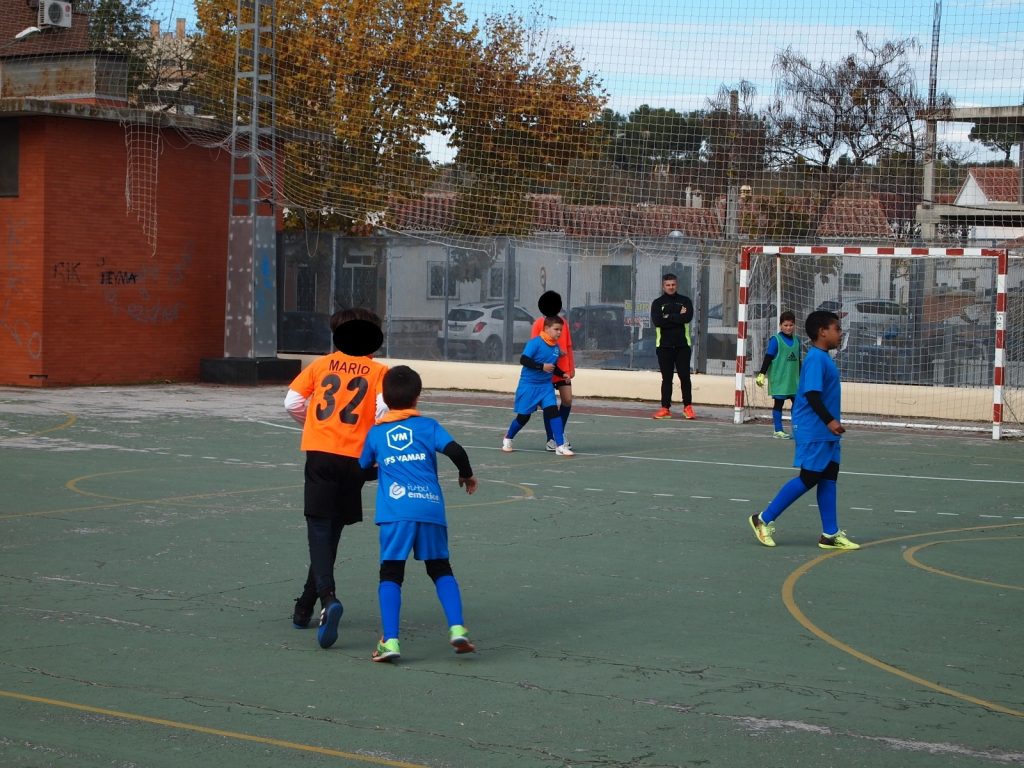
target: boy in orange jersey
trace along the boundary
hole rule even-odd
[[[384,375],[389,368],[369,357],[382,345],[381,321],[376,314],[368,310],[358,308],[339,311],[330,319],[336,351],[312,362],[292,381],[284,402],[287,412],[304,426],[300,448],[306,453],[304,493],[304,505],[310,561],[303,593],[295,602],[293,625],[297,628],[308,628],[318,597],[322,607],[317,637],[321,648],[330,648],[336,640],[343,607],[335,592],[334,568],[341,532],[344,526],[362,521],[361,491],[365,477],[359,461],[365,439],[375,420]]]
[[[570,414],[573,399],[572,380],[575,374],[574,356],[569,324],[565,321],[558,344],[561,353],[557,362],[558,373],[552,375],[552,383],[559,396],[558,415],[561,417],[564,431]],[[558,316],[562,309],[562,297],[555,291],[545,291],[538,300],[538,308],[542,315],[534,321],[531,332],[531,338],[539,336],[544,329],[545,318]],[[544,421],[546,436],[546,450],[554,452],[557,447],[553,434],[549,417],[545,414]],[[564,436],[565,443],[571,448],[568,437]]]

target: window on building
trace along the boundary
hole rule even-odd
[[[15,197],[19,195],[19,127],[17,119],[0,119],[0,197]]]
[[[432,262],[428,264],[429,273],[428,278],[428,298],[439,299],[445,297],[446,277],[446,263]],[[457,283],[449,273],[447,281],[447,298],[455,298],[457,295]]]
[[[844,292],[860,292],[862,289],[862,275],[858,273],[844,273],[842,277],[842,288]]]
[[[961,278],[961,290],[973,292],[977,291],[977,278]]]
[[[487,295],[487,299],[504,299],[504,279],[505,269],[504,265],[497,265],[490,268],[486,277]],[[520,266],[518,262],[512,276],[512,288],[511,292],[514,300],[519,300],[519,280]]]
[[[601,270],[601,301],[605,303],[619,303],[632,298],[632,286],[631,282],[632,272],[631,266],[625,265],[602,265]]]

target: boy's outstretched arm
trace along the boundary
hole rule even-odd
[[[446,446],[442,452],[455,464],[459,471],[459,485],[466,488],[467,493],[471,494],[475,492],[477,487],[477,481],[473,474],[468,455],[462,446],[453,440]]]

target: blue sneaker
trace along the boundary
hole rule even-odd
[[[320,624],[317,633],[317,637],[320,647],[326,649],[332,647],[338,637],[338,626],[344,610],[340,601],[332,595],[326,602],[321,612]]]

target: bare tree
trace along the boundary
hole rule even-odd
[[[813,63],[805,56],[790,47],[776,55],[775,66],[778,77],[775,97],[764,114],[769,135],[768,157],[775,167],[797,166],[816,171],[819,179],[819,202],[823,207],[860,168],[891,156],[910,157],[914,166],[924,150],[923,138],[916,115],[926,104],[918,90],[908,55],[919,47],[913,38],[890,40],[875,46],[864,32],[857,32],[859,50],[835,62]]]

